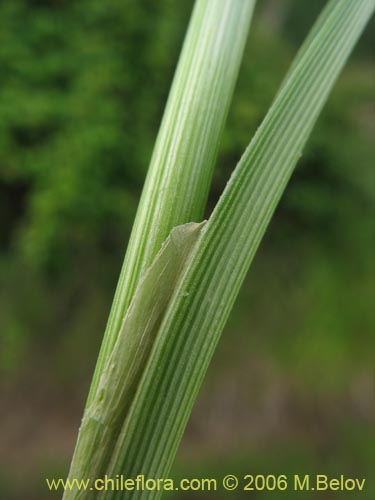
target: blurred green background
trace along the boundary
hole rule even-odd
[[[40,500],[62,496],[48,492],[43,478],[66,476],[81,414],[154,141],[193,4],[192,0],[14,0],[0,3],[0,340],[1,392],[0,419],[0,477],[2,498]],[[372,379],[374,282],[373,250],[374,176],[370,161],[374,156],[374,68],[370,54],[375,40],[368,29],[340,78],[284,196],[256,258],[210,368],[171,474],[177,477],[218,477],[228,474],[265,473],[295,474],[321,473],[367,477],[367,490],[360,498],[375,498],[369,475],[371,460]],[[297,49],[325,2],[321,0],[259,0],[223,141],[208,206],[208,215],[242,152],[263,117]],[[178,494],[175,499],[223,498],[249,498],[242,493]],[[270,499],[299,497],[291,492],[252,493],[251,498]],[[337,498],[326,493],[303,495],[299,498]]]

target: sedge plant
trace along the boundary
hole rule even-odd
[[[196,0],[195,6],[155,147],[85,409],[69,474],[69,480],[121,475],[132,479],[140,473],[149,478],[167,478],[194,403],[223,328],[260,242],[314,125],[339,74],[375,8],[374,0],[329,0],[297,55],[270,109],[235,169],[208,221],[201,222],[220,139],[242,57],[255,0]],[[148,499],[160,498],[162,491],[85,491],[72,488],[63,498]]]

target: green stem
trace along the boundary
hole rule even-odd
[[[122,320],[129,305],[141,275],[150,264],[173,227],[194,220],[201,220],[206,202],[220,139],[242,58],[255,0],[197,0],[195,6],[158,136],[118,284],[89,394],[88,403],[92,400],[107,360],[117,339]]]

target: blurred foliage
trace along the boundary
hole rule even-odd
[[[0,209],[1,239],[0,265],[2,274],[0,327],[3,333],[2,365],[10,374],[22,357],[52,349],[55,361],[64,373],[67,359],[74,368],[88,339],[92,340],[83,361],[83,373],[88,373],[86,363],[93,363],[116,281],[146,170],[185,30],[192,2],[111,0],[56,1],[48,0],[16,0],[0,4],[2,24],[0,58],[2,68],[0,96]],[[337,332],[339,343],[358,330],[363,336],[369,321],[366,309],[371,291],[363,281],[370,270],[371,227],[370,220],[374,186],[370,163],[374,148],[371,132],[372,69],[369,54],[370,37],[366,35],[340,80],[284,198],[265,243],[268,250],[258,260],[279,273],[271,287],[294,279],[296,273],[303,273],[308,330]],[[212,208],[238,158],[261,121],[304,34],[324,2],[309,3],[302,9],[300,1],[267,1],[258,8],[223,141],[208,208]],[[290,315],[302,316],[299,303],[292,302]],[[344,309],[350,318],[342,319],[340,311],[345,301],[350,305]],[[254,277],[261,283],[265,280],[254,271]],[[295,259],[305,259],[305,263],[294,263]],[[350,300],[358,298],[358,307]]]
[[[82,401],[94,365],[147,167],[187,24],[193,0],[151,0],[14,0],[0,3],[0,234],[0,367],[8,383],[24,377],[44,379],[54,387],[64,387],[71,398],[74,391]],[[258,254],[208,374],[208,388],[223,371],[229,379],[233,372],[248,369],[249,357],[269,360],[295,381],[303,407],[308,389],[318,398],[343,389],[352,379],[371,368],[371,311],[374,295],[373,241],[374,181],[371,159],[375,157],[373,134],[374,70],[371,57],[375,31],[367,30],[337,85],[305,151]],[[239,80],[223,140],[207,212],[211,210],[236,163],[262,119],[300,43],[325,1],[266,0],[258,2]],[[350,449],[366,448],[367,439],[360,435]],[[248,458],[262,469],[263,457]],[[290,460],[290,471],[304,453]],[[13,498],[11,484],[8,497]]]
[[[58,348],[60,342],[71,344],[66,355],[75,356],[81,333],[86,338],[97,322],[103,327],[134,215],[156,132],[186,25],[190,2],[181,9],[171,9],[172,2],[138,2],[111,0],[105,3],[96,0],[72,1],[17,0],[0,4],[0,15],[4,27],[1,34],[0,62],[1,66],[0,115],[1,274],[4,278],[1,294],[1,330],[5,332],[2,367],[18,367],[17,358],[32,345],[50,343]],[[93,328],[97,349],[99,330]]]

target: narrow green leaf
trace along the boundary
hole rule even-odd
[[[256,250],[314,124],[340,71],[374,9],[373,0],[331,0],[305,44],[264,121],[239,163],[193,252],[191,263],[170,302],[142,378],[113,453],[107,472],[111,476],[122,474],[127,477],[134,477],[141,472],[147,477],[167,477],[198,391],[222,330]],[[106,492],[104,498],[158,498],[162,492]]]
[[[117,338],[122,320],[131,300],[141,274],[150,264],[173,227],[194,220],[202,218],[222,131],[241,62],[255,0],[197,0],[192,17],[156,143],[120,277],[92,383],[89,396],[89,402],[94,395],[104,366]]]

